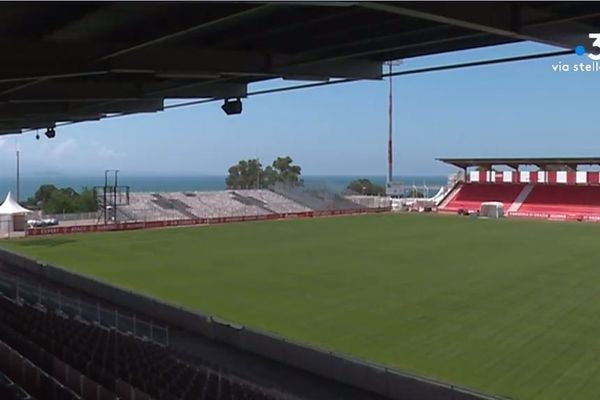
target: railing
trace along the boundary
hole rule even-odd
[[[59,290],[50,290],[40,285],[36,286],[16,280],[0,277],[0,293],[17,301],[24,301],[34,305],[41,306],[48,311],[58,312],[73,318],[78,318],[90,322],[94,322],[108,329],[113,328],[124,333],[129,333],[143,340],[148,340],[160,345],[169,346],[169,326],[158,325],[153,322],[138,318],[135,314],[128,314],[121,312],[116,308],[106,308],[97,303],[90,303],[77,298],[66,296]]]
[[[75,213],[69,213],[49,214],[45,214],[40,217],[42,218],[54,218],[60,221],[88,220],[96,220],[100,214],[96,211],[97,212]]]

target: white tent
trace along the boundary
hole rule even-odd
[[[12,197],[10,191],[6,197],[5,201],[0,206],[0,233],[7,234],[16,230],[21,231],[25,229],[25,215],[32,212],[32,211],[23,207]]]
[[[0,206],[0,215],[5,215],[26,214],[32,212],[32,211],[23,207],[11,196],[11,192],[8,192],[5,200]]]

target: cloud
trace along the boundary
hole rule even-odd
[[[73,138],[68,138],[68,139],[51,147],[49,154],[51,158],[55,159],[59,159],[65,157],[71,156],[72,157],[75,152],[76,154],[77,146],[78,148],[77,141]]]
[[[125,153],[111,148],[107,148],[107,147],[101,145],[98,149],[97,154],[99,157],[107,159],[123,158],[126,154]]]

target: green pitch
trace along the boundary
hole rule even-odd
[[[505,220],[499,221],[424,215],[376,215],[370,216],[237,224],[206,227],[79,235],[1,242],[4,247],[133,289],[234,321],[302,341],[453,383],[517,399],[596,399],[600,393],[600,225]]]

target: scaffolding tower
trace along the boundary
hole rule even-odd
[[[94,187],[98,205],[98,222],[103,219],[105,224],[111,223],[117,223],[119,220],[119,207],[129,205],[130,200],[129,196],[130,190],[129,186],[118,185],[118,174],[119,170],[105,170],[105,179],[104,186],[98,186]],[[109,175],[112,175],[113,183],[109,186]]]

